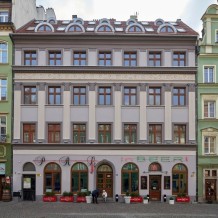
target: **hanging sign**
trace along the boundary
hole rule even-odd
[[[0,163],[0,175],[5,175],[5,163]]]

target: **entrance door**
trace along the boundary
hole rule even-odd
[[[34,175],[23,175],[23,200],[33,200],[31,201],[35,200],[35,184],[36,176]]]
[[[149,178],[149,194],[150,200],[155,201],[160,201],[161,199],[161,176],[159,175],[150,175]]]
[[[205,182],[205,196],[207,201],[216,201],[216,179],[206,179]]]
[[[97,170],[97,180],[96,178],[97,183],[96,186],[99,190],[101,195],[103,190],[105,190],[107,193],[108,197],[113,197],[113,172],[112,168],[108,165],[107,164],[103,164],[99,166]]]

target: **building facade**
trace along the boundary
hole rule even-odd
[[[217,3],[212,5],[210,5],[202,17],[203,27],[203,36],[199,43],[200,50],[198,57],[198,77],[197,81],[198,85],[198,189],[199,201],[209,201],[211,198],[213,201],[217,201],[218,193],[218,186],[217,182],[218,170],[218,158],[217,154],[218,150],[218,81],[217,83],[218,74],[217,72],[218,66],[218,7]]]
[[[196,149],[195,96],[196,58],[195,51],[198,34],[180,20],[173,22],[166,22],[161,19],[150,22],[133,19],[126,21],[117,21],[113,19],[106,19],[87,21],[74,16],[72,20],[58,21],[54,19],[30,22],[11,36],[14,42],[15,56],[15,63],[13,67],[14,79],[14,125],[13,148],[13,191],[24,190],[24,199],[39,198],[46,192],[54,191],[57,195],[69,190],[75,193],[82,190],[105,189],[110,197],[117,195],[123,195],[127,192],[136,192],[142,195],[149,194],[152,201],[162,201],[164,194],[168,196],[186,193],[194,200],[196,196]]]

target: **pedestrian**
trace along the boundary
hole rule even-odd
[[[98,199],[99,194],[99,190],[97,189],[96,189],[92,191],[92,202],[98,204],[97,197]]]
[[[105,203],[107,199],[107,192],[104,190],[103,189],[102,196]]]

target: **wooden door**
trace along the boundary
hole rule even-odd
[[[159,175],[150,175],[149,178],[149,192],[150,200],[153,201],[160,201],[161,199],[161,176]]]
[[[113,173],[109,172],[98,172],[97,175],[97,187],[100,191],[100,198],[102,194],[102,192],[104,189],[107,193],[108,197],[113,197]]]
[[[205,197],[207,201],[216,201],[216,181],[217,183],[216,179],[206,179],[205,182]]]

